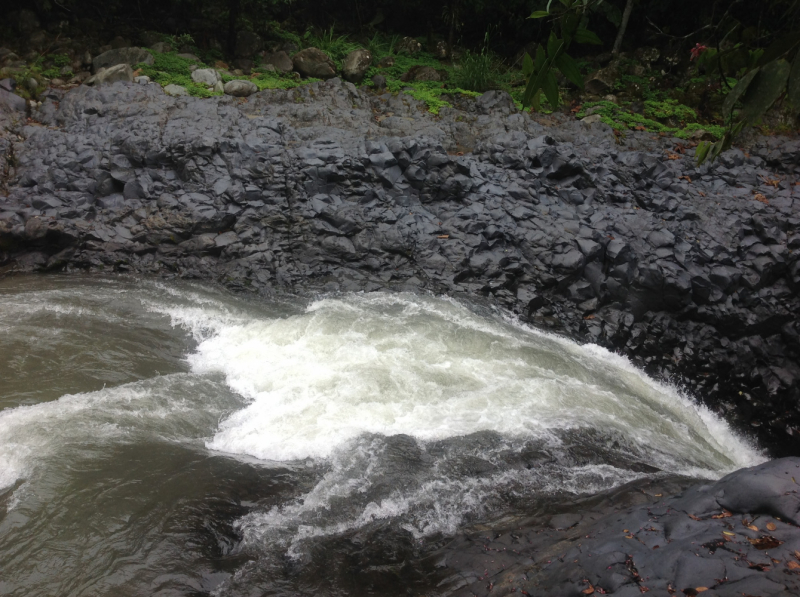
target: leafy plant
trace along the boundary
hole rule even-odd
[[[488,43],[488,33],[484,39],[484,46],[480,53],[467,52],[463,57],[461,61],[460,69],[456,71],[455,79],[458,87],[472,91],[482,93],[492,88],[495,84],[495,79],[496,69],[494,65],[494,59],[487,49]]]
[[[583,79],[578,64],[566,53],[572,42],[602,45],[598,36],[581,25],[584,16],[592,4],[592,0],[559,0],[563,8],[550,13],[551,0],[546,11],[534,11],[529,18],[535,19],[555,17],[556,22],[550,34],[546,47],[539,45],[533,58],[526,53],[523,60],[523,71],[528,81],[522,100],[523,107],[531,106],[536,111],[540,106],[540,91],[543,92],[551,106],[558,106],[560,99],[557,79],[553,71],[556,69],[579,88],[583,90]]]
[[[331,26],[329,30],[323,32],[321,36],[317,36],[310,29],[303,35],[303,41],[306,47],[315,47],[322,51],[326,54],[339,66],[344,58],[351,52],[360,48],[361,46],[350,41],[347,35],[336,35],[334,31],[334,26]]]

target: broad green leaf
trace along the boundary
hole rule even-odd
[[[758,67],[744,75],[728,94],[725,99],[723,104],[722,111],[723,118],[726,120],[730,116],[735,104],[745,92],[759,71]]]
[[[799,38],[796,31],[792,27],[792,31],[775,40],[770,46],[768,46],[757,62],[757,66],[764,66],[776,60],[788,52],[800,42],[800,36]]]
[[[548,11],[534,11],[528,18],[532,19],[536,19],[545,18],[551,15]]]
[[[559,90],[557,80],[551,69],[543,81],[542,89],[551,107],[554,109],[559,105]]]
[[[711,147],[711,143],[706,141],[699,143],[696,149],[695,155],[697,164],[699,167],[705,161]]]
[[[546,62],[546,53],[544,49],[540,43],[537,48],[535,63],[535,72],[539,71],[543,68]]]
[[[582,43],[598,45],[602,45],[602,42],[598,36],[594,33],[588,30],[583,28],[579,28],[576,32],[574,37],[574,41],[578,43]]]
[[[759,73],[750,85],[742,100],[744,121],[752,124],[762,117],[783,92],[785,89],[791,68],[789,63],[784,60],[776,60],[766,65],[760,69]]]
[[[523,60],[522,67],[523,75],[526,77],[530,77],[534,71],[534,64],[533,60],[529,54],[525,53]]]
[[[583,89],[583,78],[577,65],[577,64],[569,55],[562,53],[556,58],[555,63],[556,66],[565,77],[581,89]]]
[[[560,48],[563,44],[562,40],[557,38],[554,32],[551,32],[547,44],[547,51],[548,57],[554,60],[557,56]]]
[[[788,97],[795,111],[795,113],[800,112],[800,52],[798,52],[793,61],[788,84]]]

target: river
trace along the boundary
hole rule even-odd
[[[727,424],[673,387],[653,381],[620,356],[527,327],[502,312],[435,296],[383,293],[271,298],[235,295],[207,284],[112,277],[7,277],[0,286],[0,595],[217,595],[370,594],[353,579],[353,566],[380,567],[405,558],[467,527],[533,509],[540,500],[595,494],[641,478],[676,475],[710,479],[765,460],[762,453],[735,435]],[[372,545],[366,562],[353,563],[365,544]]]

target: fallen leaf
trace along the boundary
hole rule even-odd
[[[794,552],[794,556],[799,560],[800,560],[800,551],[795,550]]]
[[[661,497],[664,495],[662,494],[654,494],[654,497]]]
[[[702,192],[703,191],[698,191],[698,194],[703,197],[706,197],[706,193]]]
[[[757,549],[761,550],[772,549],[782,544],[783,542],[771,536],[766,535],[756,539],[749,538],[748,541]]]
[[[590,584],[588,588],[583,590],[582,593],[586,595],[588,595],[593,594],[595,590],[593,586]]]
[[[680,157],[680,155],[672,153],[668,153],[667,158],[669,160],[678,160]]]
[[[440,239],[449,239],[449,235],[438,235],[437,238]]]
[[[765,204],[769,204],[769,202],[766,197],[766,196],[760,193],[756,193],[754,199]]]
[[[774,564],[778,564],[782,561],[774,558],[771,558],[771,560]]]
[[[629,534],[624,536],[629,539],[633,539],[634,537],[635,536]]]
[[[723,531],[723,534],[729,536],[735,536],[735,533],[727,531]]]
[[[766,524],[766,526],[767,530],[771,531],[775,531],[777,528],[777,527],[774,523],[770,522]]]
[[[680,179],[685,180],[689,183],[691,184],[692,183],[692,179],[688,176],[684,176],[686,175],[678,177]]]
[[[688,516],[693,520],[698,521],[702,520],[701,519],[695,515],[689,514]]]
[[[787,563],[787,567],[790,569],[795,570],[800,569],[800,563],[799,563],[795,561],[790,561],[788,562]]]
[[[635,127],[634,126],[634,130],[639,131],[645,131],[647,130],[646,127],[640,125]]]
[[[703,592],[709,590],[708,587],[704,587],[703,586],[699,587],[696,587],[695,589],[698,593]]]
[[[750,524],[751,525],[747,525],[747,528],[754,531],[759,531],[758,527],[756,525]]]
[[[760,563],[756,564],[750,564],[749,568],[764,572],[768,571],[772,568],[771,567],[765,564]]]
[[[732,513],[726,510],[723,510],[723,512],[719,514],[715,515],[712,516],[713,519],[720,519],[730,517],[732,517]]]
[[[595,319],[595,315],[593,314],[591,314],[584,317],[585,320],[591,320]]]

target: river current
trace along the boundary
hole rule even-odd
[[[597,493],[645,477],[676,475],[710,479],[765,460],[761,453],[736,436],[723,421],[672,387],[651,380],[620,356],[529,328],[501,312],[432,296],[381,293],[270,299],[238,296],[205,284],[131,279],[49,276],[0,280],[0,595],[213,595],[380,594],[358,580],[358,570],[391,566],[469,526],[533,510],[540,501]]]

